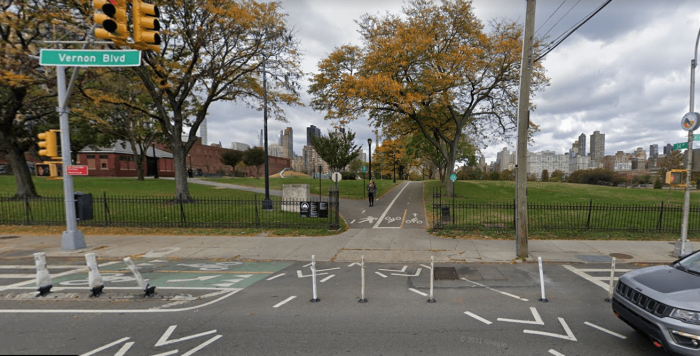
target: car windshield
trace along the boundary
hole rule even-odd
[[[680,265],[689,271],[698,274],[700,274],[700,253],[696,252],[678,262]]]

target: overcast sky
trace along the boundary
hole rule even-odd
[[[590,147],[589,137],[596,129],[605,134],[605,155],[613,155],[618,151],[631,152],[640,146],[648,152],[650,144],[658,144],[661,153],[665,144],[687,141],[687,133],[680,128],[681,117],[689,111],[690,65],[700,24],[700,0],[614,0],[542,60],[552,84],[534,98],[537,109],[531,113],[531,121],[541,126],[528,150],[533,151],[552,150],[559,154],[567,152],[581,133],[587,135],[587,151]],[[345,44],[361,44],[356,21],[363,14],[400,14],[403,0],[282,0],[289,27],[295,27],[304,56],[303,71],[315,74],[319,61],[327,56],[335,47]],[[232,142],[243,142],[254,146],[263,124],[262,113],[232,103],[216,103],[210,110],[208,118],[208,141],[230,147]],[[606,0],[538,0],[535,25],[538,37],[547,33],[552,41],[573,26]],[[268,137],[271,144],[278,141],[279,131],[289,126],[294,130],[294,150],[299,156],[306,141],[306,126],[315,125],[326,135],[331,122],[323,120],[323,112],[314,112],[308,105],[310,98],[304,91],[303,99],[307,107],[285,107],[288,123],[268,120]],[[504,17],[524,23],[526,0],[473,0],[473,9],[484,25],[494,17]],[[367,122],[355,121],[348,126],[356,135],[356,143],[367,149],[367,138],[374,137]],[[513,151],[517,143],[513,142],[496,142],[480,148],[488,163],[496,160],[496,153],[506,147]]]

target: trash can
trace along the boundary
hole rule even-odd
[[[78,221],[85,220],[93,220],[93,202],[91,193],[86,194],[79,191],[74,193],[76,217]]]
[[[450,208],[449,206],[442,206],[441,209],[441,221],[443,224],[447,224],[451,223]]]

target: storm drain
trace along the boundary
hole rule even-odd
[[[437,280],[459,280],[459,277],[455,268],[456,267],[433,267],[435,268],[434,273],[434,279]]]

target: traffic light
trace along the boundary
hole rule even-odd
[[[160,14],[158,7],[154,5],[142,2],[141,0],[133,0],[132,14],[133,20],[133,34],[134,48],[142,50],[151,50],[160,53],[161,36],[158,31],[161,29],[159,20]]]
[[[119,45],[124,45],[129,36],[127,17],[127,0],[93,0],[93,7],[97,10],[99,10],[103,13],[95,13],[93,18],[96,24],[102,25],[102,28],[96,28],[94,33],[96,38],[110,40]]]
[[[38,134],[40,141],[37,145],[41,148],[38,153],[41,157],[57,158],[61,158],[60,135],[60,130],[50,130],[45,132]]]
[[[675,170],[675,169],[666,173],[666,183],[670,185],[671,186],[676,186],[683,185],[683,174],[684,170]]]

